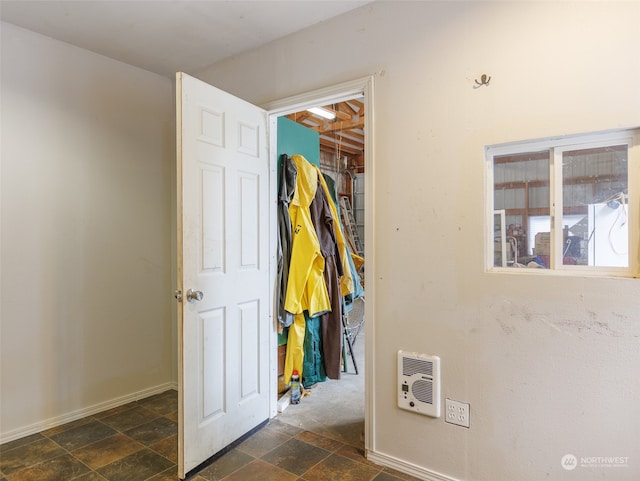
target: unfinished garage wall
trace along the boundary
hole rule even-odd
[[[640,386],[640,281],[631,279],[491,274],[483,271],[484,147],[490,144],[640,125],[640,65],[634,57],[640,47],[637,32],[640,5],[633,2],[377,2],[202,71],[197,76],[243,98],[259,104],[364,76],[375,74],[374,181],[374,251],[367,250],[367,284],[375,286],[376,297],[367,299],[368,340],[373,351],[372,429],[369,446],[375,458],[429,479],[473,481],[566,479],[623,481],[640,478],[640,415],[636,405]],[[471,403],[471,426],[467,430],[396,408],[396,353],[399,349],[437,355],[442,359],[442,396]],[[587,459],[609,456],[627,458],[625,467],[579,466],[572,472],[562,469],[561,459],[568,454]],[[473,88],[483,73],[492,77],[489,87]]]
[[[4,23],[2,27],[2,132],[1,383],[1,434],[4,441],[171,386],[174,379],[171,313],[171,173],[173,169],[173,105],[171,80]]]

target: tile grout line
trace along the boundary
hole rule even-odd
[[[50,435],[44,432],[56,429],[54,428],[37,433],[40,437],[30,442],[19,445],[5,452],[4,454],[23,447],[31,445],[44,439],[53,443],[64,451],[58,455],[37,463],[26,466],[9,475],[2,474],[2,476],[10,481],[10,478],[28,469],[31,469],[67,455],[82,465],[86,467],[89,471],[74,477],[70,481],[86,475],[92,473],[104,478],[98,471],[93,469],[79,458],[74,455],[72,451],[68,449],[51,437],[53,436],[67,432],[95,422],[107,428],[112,429],[115,433],[103,438],[79,447],[75,450],[86,448],[118,434],[125,436],[132,441],[143,447],[131,454],[147,449],[152,452],[172,463],[172,467],[177,468],[176,463],[161,453],[126,434],[125,432],[102,421],[102,420],[111,416],[105,416],[97,419],[94,414],[81,419],[87,420],[78,426],[58,431]],[[134,403],[157,416],[147,423],[162,418],[175,422],[167,416],[173,413],[162,414],[152,409],[144,407],[140,401],[134,401]],[[133,406],[118,413],[111,414],[115,415],[128,412],[137,406]],[[130,427],[128,430],[147,424],[144,422],[138,425]],[[163,472],[153,474],[148,480]],[[159,442],[174,435],[172,435],[157,442]],[[165,471],[173,468],[169,467]]]
[[[328,450],[312,445],[311,444],[296,438],[295,437],[295,436],[290,438],[291,439],[295,439],[298,441],[318,449],[320,449],[328,453],[328,454],[316,463],[310,467],[301,474],[299,475],[283,468],[280,469],[282,469],[301,478],[309,471],[322,462],[336,452],[331,452]],[[273,465],[273,464],[265,460],[265,462],[266,462]],[[274,466],[279,467],[281,466],[274,465]]]
[[[74,451],[90,447],[113,436],[120,435],[132,442],[143,447],[97,469],[103,468],[144,450],[168,462],[169,466],[147,477],[144,481],[148,481],[166,476],[170,479],[177,479],[177,463],[158,450],[163,448],[165,453],[169,454],[169,449],[176,449],[169,443],[160,444],[175,436],[175,433],[154,441],[148,445],[132,437],[125,432],[163,418],[176,424],[175,413],[170,407],[172,402],[169,398],[175,395],[175,391],[168,391],[152,397],[154,404],[145,405],[145,401],[150,399],[132,401],[125,409],[107,414],[99,413],[87,417],[86,421],[76,426],[58,431],[51,428],[54,434],[47,435],[40,432],[36,438],[27,443],[16,446],[7,452],[44,440],[51,442],[62,450],[60,454],[39,463],[24,467],[24,469],[32,468],[63,456],[70,456],[74,461],[90,470],[69,479],[70,481],[92,475],[99,476],[103,481],[107,479],[79,458],[75,456]],[[246,457],[244,462],[238,465],[224,476],[220,481],[228,481],[241,470],[247,466],[258,461],[265,463],[295,477],[295,481],[304,481],[304,476],[324,462],[334,454],[345,460],[352,462],[352,467],[365,466],[371,469],[372,474],[371,481],[385,472],[384,468],[368,461],[360,452],[362,448],[361,444],[353,444],[336,438],[330,434],[311,431],[283,421],[266,426],[266,441],[270,440],[271,435],[285,440],[275,446],[271,446],[263,440],[259,440],[256,444],[247,446],[258,452],[265,448],[269,450],[259,456],[243,450],[240,445],[235,448],[236,452]],[[321,450],[323,457],[312,465],[308,466],[301,475],[293,472],[281,465],[273,464],[278,461],[275,455],[272,463],[264,458],[294,439],[314,450]],[[108,428],[114,432],[107,436],[76,448],[72,451],[55,441],[52,437],[86,425],[87,429],[86,433],[87,437],[91,437],[93,427],[87,425],[95,423],[97,428]],[[148,419],[136,425],[122,429],[112,426],[103,420],[112,416],[123,415],[130,411],[139,408],[153,415],[153,419]],[[61,443],[66,439],[68,445],[73,446],[73,441],[81,441],[85,433],[79,431],[78,436],[60,437]],[[193,479],[199,479],[203,481],[210,480],[205,468],[194,475]],[[325,443],[326,447],[298,438],[306,432],[314,436],[309,438],[319,444]],[[13,480],[0,470],[0,477],[3,476],[9,481]],[[126,417],[121,420],[121,425],[126,425]],[[128,421],[140,418],[134,415]],[[22,469],[15,472],[12,477],[23,471]],[[292,455],[297,456],[297,450],[293,450]],[[155,449],[150,446],[158,444]],[[166,413],[167,408],[172,411]],[[232,467],[235,463],[226,466]],[[307,452],[304,447],[302,452]],[[208,473],[217,478],[213,473]],[[155,410],[149,406],[155,406]],[[344,454],[338,452],[344,450]],[[90,461],[94,458],[86,458]],[[276,421],[277,417],[271,420]]]
[[[26,470],[35,468],[49,462],[67,455],[76,460],[89,469],[89,472],[93,472],[93,470],[83,462],[79,459],[74,456],[70,451],[42,432],[38,433],[46,440],[50,441],[64,451],[56,456],[54,456],[38,463],[28,465],[16,471],[10,475],[7,475],[6,478],[10,481],[12,477],[21,473]],[[33,444],[38,440],[29,443],[24,444],[13,449],[15,449]],[[80,475],[73,478],[72,479],[88,474],[85,472]]]

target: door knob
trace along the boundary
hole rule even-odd
[[[201,301],[203,298],[203,293],[204,292],[191,289],[189,289],[186,294],[186,297],[188,301]]]

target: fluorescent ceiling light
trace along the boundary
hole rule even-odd
[[[313,107],[315,108],[306,109],[310,112],[320,116],[327,119],[332,120],[336,118],[336,115],[332,112],[326,109],[319,107]]]

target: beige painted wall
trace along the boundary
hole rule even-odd
[[[483,148],[488,144],[640,125],[639,3],[498,2],[378,2],[201,71],[197,76],[240,97],[259,104],[375,73],[375,251],[365,255],[375,270],[375,299],[367,298],[368,306],[375,306],[375,319],[367,315],[375,346],[373,451],[389,460],[413,467],[426,476],[481,481],[562,480],[566,479],[624,481],[640,479],[640,280],[488,274],[483,271]],[[442,358],[443,396],[471,403],[471,428],[467,430],[396,408],[396,352],[400,349],[438,355]],[[626,468],[579,468],[571,472],[561,469],[560,458],[569,453],[579,457],[616,456],[629,458]],[[474,80],[484,73],[492,77],[490,86],[474,89]]]
[[[171,287],[171,196],[174,149],[172,84],[171,80],[6,24],[2,24],[2,139],[1,378],[1,431],[3,437],[37,428],[87,410],[166,386],[175,380]]]

